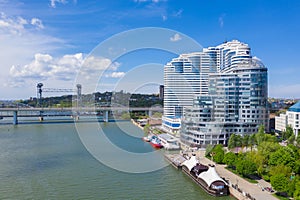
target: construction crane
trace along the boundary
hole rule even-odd
[[[59,93],[61,92],[66,93],[73,92],[77,92],[77,107],[81,106],[81,99],[82,101],[81,94],[82,88],[81,84],[78,84],[76,85],[77,89],[71,89],[53,88],[41,88],[43,87],[43,83],[38,83],[37,86],[37,105],[38,107],[42,107],[42,93],[44,92],[49,93],[53,92],[54,93]]]

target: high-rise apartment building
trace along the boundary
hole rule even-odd
[[[165,66],[165,83],[164,116],[164,122],[169,122],[165,119],[182,119],[181,140],[187,144],[199,146],[209,144],[225,143],[231,133],[242,134],[251,134],[257,132],[259,125],[264,125],[267,130],[268,125],[267,94],[268,89],[267,80],[267,68],[256,58],[251,56],[250,47],[246,44],[234,40],[214,47],[205,48],[202,52],[182,55],[178,58],[185,58],[189,65],[195,66],[198,70],[196,73],[197,80],[185,79],[185,85],[178,82],[176,77],[169,74],[168,68],[177,64],[175,58]],[[178,93],[184,95],[186,104],[180,104],[177,100],[181,97]],[[187,90],[186,85],[194,85],[193,92],[182,93]],[[167,85],[169,86],[168,91],[173,91],[173,96],[166,95]],[[173,90],[176,83],[178,86],[177,90]],[[180,112],[176,113],[177,107],[180,107]],[[198,55],[194,61],[192,55]],[[171,79],[172,84],[168,84]],[[180,76],[180,72],[176,75]]]
[[[267,107],[268,87],[267,68],[263,65],[261,61],[256,58],[252,58],[250,54],[250,48],[243,44],[240,50],[236,45],[237,41],[233,41],[235,44],[233,50],[226,50],[226,54],[222,55],[226,62],[220,60],[220,72],[209,74],[209,90],[208,95],[197,96],[192,107],[186,107],[182,120],[181,141],[189,145],[198,146],[205,146],[208,144],[225,144],[230,135],[234,133],[242,135],[247,134],[252,134],[257,132],[260,125],[264,125],[268,131],[268,111]],[[222,46],[226,46],[224,43]]]
[[[197,53],[183,54],[176,58],[172,59],[172,61],[166,64],[164,68],[164,108],[163,125],[166,130],[173,132],[177,132],[180,128],[181,122],[181,118],[183,114],[183,108],[187,106],[192,106],[194,97],[199,95],[203,95],[208,93],[208,74],[212,72],[216,72],[215,66],[211,64],[210,57],[206,53],[200,52],[195,52]]]

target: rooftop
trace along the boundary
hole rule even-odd
[[[300,112],[300,101],[298,101],[298,102],[289,108],[288,111],[296,112]]]

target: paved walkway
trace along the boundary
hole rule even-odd
[[[248,193],[257,200],[278,200],[277,198],[273,196],[269,191],[268,193],[265,189],[263,192],[262,188],[267,187],[271,187],[270,183],[267,182],[263,180],[258,180],[259,183],[250,183],[237,175],[226,169],[225,170],[226,165],[222,165],[216,164],[210,160],[206,158],[205,157],[205,151],[201,150],[196,152],[197,156],[198,157],[200,162],[207,165],[210,164],[214,164],[219,175],[227,180],[229,180],[230,184],[234,184],[233,185],[237,184],[240,189],[246,193]]]

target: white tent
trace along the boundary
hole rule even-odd
[[[192,156],[189,160],[184,161],[182,164],[182,166],[186,166],[189,170],[190,172],[194,166],[196,166],[197,163],[199,163],[197,159],[196,160],[196,156]]]
[[[206,171],[199,174],[198,178],[200,178],[206,182],[209,187],[210,187],[213,182],[217,181],[221,181],[227,185],[227,184],[218,174],[215,169],[215,167],[213,167],[209,166],[209,169]]]

